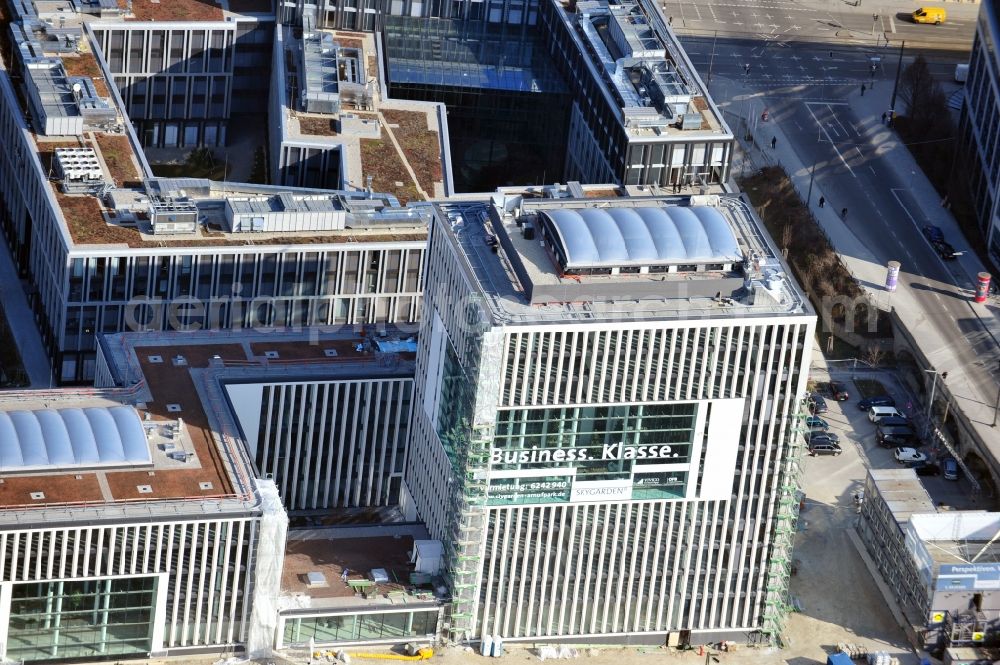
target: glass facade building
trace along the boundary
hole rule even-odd
[[[995,45],[1000,36],[1000,8],[995,0],[982,0],[965,88],[966,98],[961,117],[959,132],[968,171],[967,181],[979,227],[993,262],[1000,265],[1000,155],[1000,56]]]
[[[570,102],[569,90],[551,62],[535,29],[528,26],[459,21],[452,19],[393,17],[386,18],[384,36],[389,93],[392,98],[439,102],[448,108],[450,149],[457,191],[488,191],[502,184],[542,183],[561,178],[565,158]]]

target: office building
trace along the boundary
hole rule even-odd
[[[539,0],[463,0],[448,2],[440,0],[321,0],[312,3],[307,0],[280,0],[277,15],[279,22],[290,24],[338,30],[381,32],[387,16],[455,19],[466,22],[502,23],[518,26],[531,26],[537,23]]]
[[[997,119],[1000,112],[1000,59],[994,46],[1000,35],[1000,9],[994,1],[986,0],[981,3],[965,89],[966,98],[962,111],[959,134],[968,171],[967,180],[977,221],[990,256],[994,262],[1000,264],[1000,167],[1000,133],[997,128]]]
[[[97,390],[7,393],[0,400],[0,425],[3,441],[0,457],[0,658],[13,662],[92,660],[221,651],[255,640],[254,599],[279,582],[279,575],[266,576],[276,556],[280,563],[287,520],[272,482],[257,481],[240,442],[222,435],[196,406],[198,397],[184,382],[171,386],[170,379]],[[152,401],[149,389],[153,384],[162,402],[147,409],[139,405]]]
[[[734,136],[671,29],[652,0],[561,2],[555,0],[443,3],[402,0],[355,9],[350,2],[328,0],[318,5],[290,0],[279,9],[279,21],[302,26],[350,27],[383,33],[389,89],[394,97],[444,102],[453,115],[451,152],[459,191],[478,191],[486,181],[479,171],[493,179],[488,188],[505,183],[543,183],[561,179],[592,183],[686,187],[712,186],[728,179]],[[537,134],[546,159],[561,158],[558,166],[521,164],[522,141]],[[377,28],[356,27],[360,13]],[[523,181],[508,176],[523,172]]]
[[[652,0],[624,0],[616,4],[603,0],[587,0],[566,4],[552,0],[543,0],[540,6],[541,32],[553,60],[574,93],[564,178],[588,183],[618,183],[623,185],[700,186],[724,182],[728,177],[734,137],[678,40]]]
[[[921,638],[926,649],[939,657],[947,650],[975,647],[1000,648],[1000,594],[997,589],[1000,578],[1000,549],[995,542],[1000,526],[1000,514],[982,511],[938,511],[914,469],[882,470],[871,469],[866,479],[858,533],[906,621]]]
[[[192,0],[154,3],[149,0],[130,0],[119,16],[86,21],[83,29],[92,33],[93,43],[100,52],[143,146],[172,147],[226,146],[230,117],[239,114],[260,114],[266,111],[268,79],[259,73],[269,67],[275,22],[270,0],[228,4],[224,7]],[[233,11],[237,6],[246,11]]]
[[[440,591],[441,544],[432,540],[420,523],[403,520],[407,498],[402,488],[415,351],[414,330],[368,330],[362,336],[333,326],[295,332],[225,331],[102,334],[95,359],[95,388],[5,393],[0,403],[0,659],[20,662],[125,659],[217,653],[267,657],[273,650],[437,642],[447,598]]]
[[[615,198],[615,190],[571,186],[502,191],[487,201],[446,202],[435,205],[410,428],[413,434],[404,483],[415,512],[445,548],[454,638],[548,641],[677,643],[682,638],[696,644],[774,634],[780,630],[798,501],[799,420],[816,317],[745,199],[731,195]]]
[[[77,41],[50,39],[46,22],[34,14],[22,16],[12,24],[25,94],[17,95],[10,75],[0,72],[0,137],[6,149],[0,155],[0,221],[20,275],[34,286],[28,295],[58,382],[88,382],[94,377],[95,335],[120,331],[274,326],[353,325],[415,322],[419,314],[426,221],[418,210],[400,208],[394,196],[361,191],[333,191],[209,181],[195,178],[155,179],[123,104],[87,23],[67,30]],[[431,167],[439,157],[436,149],[428,159]],[[385,141],[371,144],[385,150]]]

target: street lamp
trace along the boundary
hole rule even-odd
[[[924,373],[932,373],[934,377],[931,390],[930,397],[927,408],[927,415],[928,427],[930,427],[937,380],[939,373],[937,370],[931,369],[925,369]],[[943,382],[947,378],[948,372],[946,371],[939,374]]]
[[[993,421],[991,425],[993,428],[997,426],[998,413],[998,409],[1000,409],[1000,388],[998,388],[998,392],[997,399],[995,404],[994,413],[994,417]],[[1000,370],[1000,363],[998,363],[998,370]]]
[[[894,86],[890,103],[890,125],[894,121],[895,113],[895,106],[899,82],[902,69],[902,62],[905,45],[905,41],[902,41],[901,43]]]
[[[711,84],[714,60],[718,30],[716,30],[713,38],[712,53],[711,51],[710,62],[707,77],[707,84]]]
[[[810,173],[810,178],[808,191],[807,196],[807,210],[811,204],[811,194],[813,187],[815,172],[818,160],[818,158],[815,158]]]

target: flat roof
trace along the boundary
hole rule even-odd
[[[388,99],[382,96],[381,74],[374,34],[319,29],[304,39],[296,39],[291,28],[278,26],[275,40],[284,47],[287,57],[281,58],[281,68],[275,73],[274,84],[286,88],[278,122],[282,142],[294,145],[342,147],[343,180],[360,189],[368,187],[367,177],[372,176],[372,190],[392,194],[403,203],[445,195],[445,166],[439,124],[441,105],[430,102]],[[294,75],[299,81],[314,80],[316,85],[294,97],[291,80]],[[317,112],[325,106],[338,109],[330,112]],[[342,72],[335,83],[330,77]]]
[[[870,469],[869,474],[877,490],[898,523],[903,524],[909,521],[911,515],[921,513],[935,513],[936,509],[933,501],[914,470],[910,468],[903,469]]]
[[[707,90],[669,25],[664,21],[660,11],[651,0],[581,0],[570,4],[556,3],[556,10],[568,26],[573,39],[603,92],[614,101],[615,117],[630,137],[660,141],[685,140],[694,137],[714,136],[722,140],[731,140],[734,136],[708,96]]]
[[[346,378],[359,375],[398,374],[400,369],[372,351],[360,334],[320,329],[287,333],[255,333],[251,331],[217,331],[185,334],[121,333],[101,338],[101,347],[121,388],[0,392],[0,464],[7,464],[16,447],[26,453],[27,467],[0,469],[0,507],[14,510],[0,510],[0,523],[68,519],[74,510],[93,509],[93,520],[127,513],[179,515],[178,508],[156,508],[182,502],[186,511],[218,513],[253,506],[253,467],[221,386],[231,380],[263,382]],[[413,354],[392,354],[401,363],[413,363]],[[38,463],[43,449],[52,466]],[[81,424],[89,418],[92,438]],[[139,458],[140,443],[149,460]]]
[[[426,539],[426,532],[419,526],[391,524],[377,527],[311,529],[304,532],[290,531],[286,542],[281,587],[285,600],[283,612],[318,610],[405,609],[433,608],[441,603],[435,598],[429,579],[420,585],[411,583],[410,574],[415,570],[411,558],[415,538]],[[387,578],[363,589],[348,583],[373,583],[376,570]]]
[[[741,196],[636,196],[601,199],[560,189],[549,198],[531,198],[517,194],[514,188],[507,188],[485,200],[445,201],[434,204],[437,222],[464,261],[470,282],[487,296],[485,300],[496,322],[519,323],[733,316],[812,314],[812,309],[753,210]],[[708,246],[717,261],[659,261],[662,266],[635,265],[623,237],[625,223],[640,228],[643,216],[669,224],[666,220],[683,219],[690,230],[678,231],[664,246],[665,256],[670,242],[692,243],[692,248]],[[576,246],[591,250],[587,258],[609,256],[607,263],[597,264],[596,269],[573,274],[562,264],[557,244],[535,229],[540,217],[557,218],[570,215],[600,219],[599,223],[561,226],[571,250]],[[595,230],[619,239],[617,248],[595,234]],[[714,224],[711,239],[701,220]],[[620,225],[615,218],[628,221]]]

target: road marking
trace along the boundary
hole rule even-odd
[[[811,104],[807,102],[806,105],[807,109],[819,128],[826,136],[832,147],[840,160],[854,178],[857,178],[857,176],[835,144],[826,129],[818,119],[812,109]]]
[[[905,190],[898,190],[895,188],[891,188],[890,192],[896,200],[897,202],[914,225],[917,225],[917,221],[910,212],[908,208],[905,206],[896,191],[907,191]]]

